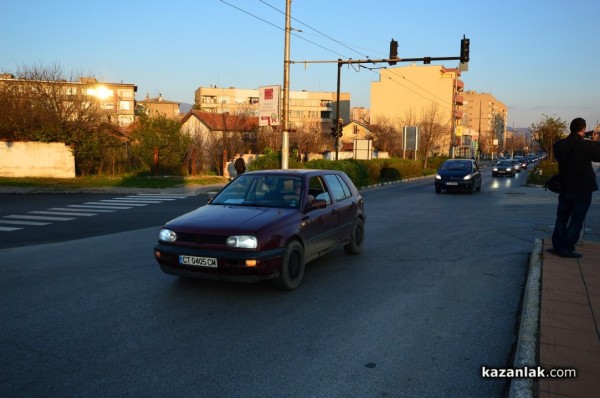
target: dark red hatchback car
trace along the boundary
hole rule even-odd
[[[270,278],[276,286],[282,289],[291,290],[299,286],[304,276],[305,264],[342,245],[348,254],[359,254],[363,246],[366,217],[363,198],[347,175],[340,171],[299,169],[295,170],[273,170],[250,172],[241,175],[224,187],[208,204],[168,222],[160,231],[158,244],[154,248],[154,255],[164,273],[180,276],[250,282]]]

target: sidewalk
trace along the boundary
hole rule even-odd
[[[544,369],[547,373],[553,370],[576,369],[576,378],[514,378],[511,383],[509,397],[568,398],[600,397],[600,242],[584,241],[577,245],[576,250],[584,256],[578,259],[562,258],[546,251],[551,245],[550,238],[542,240],[537,238],[532,254],[523,303],[523,309],[514,364],[514,368]]]
[[[562,369],[573,368],[577,370],[577,377],[572,379],[550,378],[540,379],[538,389],[540,398],[553,397],[600,397],[600,243],[585,241],[576,247],[576,251],[584,255],[578,259],[563,258],[549,253],[545,250],[552,245],[549,239],[545,239],[543,247],[542,262],[539,361],[540,366],[545,369]]]

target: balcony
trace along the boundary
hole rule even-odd
[[[463,111],[459,110],[455,110],[454,113],[454,118],[457,119],[462,119],[463,117]]]
[[[453,96],[454,103],[458,105],[463,105],[463,96],[454,94],[456,95]]]

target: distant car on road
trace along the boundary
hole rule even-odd
[[[504,176],[515,177],[516,171],[512,162],[505,160],[501,160],[496,163],[492,168],[492,177]]]
[[[508,160],[511,162],[512,162],[514,168],[517,173],[520,173],[521,169],[521,162],[516,159],[512,158]]]
[[[168,222],[160,230],[158,243],[154,248],[154,255],[163,272],[177,276],[251,282],[266,279],[272,280],[276,287],[291,291],[299,286],[304,276],[305,264],[340,246],[349,254],[359,254],[363,247],[366,217],[363,198],[347,175],[339,170],[270,170],[244,173],[232,181],[211,199],[208,204]]]
[[[528,169],[528,163],[524,156],[515,156],[514,159],[519,161],[520,162],[521,170],[525,170]]]
[[[435,176],[435,192],[441,194],[442,190],[451,191],[466,191],[470,193],[481,190],[482,180],[482,174],[476,162],[471,159],[448,159],[439,168]]]

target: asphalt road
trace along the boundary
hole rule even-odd
[[[512,179],[492,179],[487,174],[481,193],[435,195],[431,178],[363,190],[368,213],[365,247],[361,256],[348,256],[340,249],[308,265],[303,285],[292,293],[275,290],[268,283],[244,284],[181,280],[161,273],[151,254],[158,229],[176,208],[183,208],[200,198],[177,199],[175,204],[153,204],[140,209],[119,210],[118,216],[99,215],[38,228],[70,228],[98,231],[81,239],[59,239],[46,243],[0,249],[0,315],[3,321],[0,330],[0,396],[13,397],[83,396],[186,397],[503,397],[510,380],[481,378],[481,367],[509,367],[518,331],[518,319],[529,256],[535,239],[550,235],[557,197],[538,188],[520,187],[525,175]],[[45,207],[47,202],[32,203],[24,197],[20,212]],[[599,216],[592,214],[587,226],[593,233],[600,224]],[[96,223],[79,228],[79,222]]]

